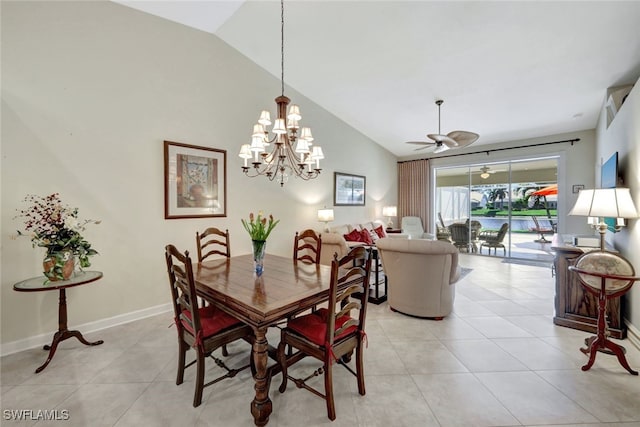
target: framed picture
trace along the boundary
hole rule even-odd
[[[580,190],[584,189],[585,187],[584,185],[580,184],[576,184],[572,186],[572,193],[576,194],[580,192]]]
[[[203,147],[176,142],[164,141],[165,219],[217,217],[226,217],[226,150]]]
[[[366,177],[357,175],[334,172],[334,205],[339,206],[364,206],[366,198]]]

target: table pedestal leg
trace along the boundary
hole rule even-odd
[[[263,426],[267,424],[272,410],[272,403],[269,397],[270,376],[267,370],[268,356],[268,343],[266,337],[266,327],[262,328],[254,328],[255,338],[253,346],[253,355],[256,372],[254,377],[255,383],[255,396],[251,404],[251,412],[254,418],[255,425],[259,426]]]
[[[627,371],[633,375],[638,375],[637,371],[630,368],[625,356],[625,348],[609,340],[606,336],[606,330],[607,326],[605,317],[606,313],[606,300],[607,298],[604,286],[604,277],[603,280],[602,290],[598,295],[599,304],[598,305],[598,312],[597,335],[589,338],[585,342],[587,348],[580,348],[583,353],[589,355],[589,361],[581,369],[585,371],[589,370],[595,362],[595,358],[598,351],[616,355],[619,362]]]
[[[99,345],[103,343],[103,340],[92,342],[86,340],[79,331],[69,331],[67,325],[67,316],[66,293],[64,288],[60,289],[59,306],[59,329],[54,335],[51,345],[46,345],[42,348],[45,350],[49,350],[49,354],[47,360],[41,366],[36,369],[35,373],[39,373],[47,367],[55,353],[59,343],[69,338],[75,337],[83,344],[91,346]]]

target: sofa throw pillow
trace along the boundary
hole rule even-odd
[[[359,230],[358,230],[353,229],[350,233],[346,234],[343,235],[346,241],[349,241],[362,242],[362,236]]]
[[[378,236],[379,237],[381,238],[386,237],[386,234],[382,225],[381,225],[374,229],[374,230]]]
[[[360,241],[368,245],[373,245],[373,241],[370,235],[368,230],[364,229],[360,231],[361,236],[361,240]]]
[[[374,245],[379,238],[378,234],[373,230],[367,230],[370,236],[373,243]]]

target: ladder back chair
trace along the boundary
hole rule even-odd
[[[331,281],[328,308],[322,308],[309,314],[292,319],[281,332],[281,339],[277,353],[283,379],[279,389],[282,394],[286,389],[288,379],[292,380],[298,388],[303,388],[325,399],[328,417],[331,421],[336,419],[332,374],[334,361],[341,365],[357,378],[359,395],[365,395],[365,386],[363,362],[363,344],[365,340],[365,324],[369,286],[369,277],[371,265],[371,249],[356,247],[340,260],[335,254],[331,266]],[[322,366],[305,379],[295,378],[288,375],[288,367],[308,356],[312,357],[322,362]],[[324,394],[308,385],[306,380],[324,374]],[[346,364],[355,350],[356,358],[355,372]],[[292,354],[285,354],[285,350],[288,345],[295,350]]]
[[[187,250],[183,255],[172,245],[166,245],[165,253],[175,319],[178,337],[179,353],[176,386],[183,383],[185,369],[196,363],[197,368],[193,407],[200,406],[204,388],[226,378],[234,377],[238,373],[250,366],[254,372],[253,358],[250,352],[250,363],[237,369],[231,369],[226,366],[223,361],[212,355],[213,351],[229,343],[242,339],[251,344],[254,340],[253,332],[250,327],[213,305],[202,307],[198,306],[192,263]],[[217,365],[227,370],[226,374],[204,384],[205,357],[211,357]],[[196,359],[189,364],[185,364],[186,353],[189,348],[193,348],[196,352]]]
[[[223,231],[214,227],[210,227],[201,233],[196,232],[196,240],[197,246],[198,262],[201,262],[207,258],[214,255],[220,255],[229,258],[230,256],[230,243],[228,230]]]
[[[293,257],[295,261],[299,261],[317,264],[320,263],[321,250],[322,246],[321,234],[317,234],[314,230],[306,229],[300,233],[296,232],[294,240]]]

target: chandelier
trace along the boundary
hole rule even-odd
[[[259,116],[258,123],[253,126],[251,144],[243,144],[238,155],[245,161],[242,170],[248,177],[265,176],[272,182],[276,178],[282,187],[286,183],[291,175],[307,180],[317,178],[321,171],[320,160],[325,158],[321,146],[312,145],[313,138],[310,127],[300,127],[301,116],[299,106],[295,104],[290,105],[287,114],[287,107],[291,100],[284,95],[284,4],[281,0],[281,95],[274,99],[277,105],[277,115],[270,134],[267,127],[272,125],[270,111],[263,110]],[[247,165],[251,158],[251,166]]]

